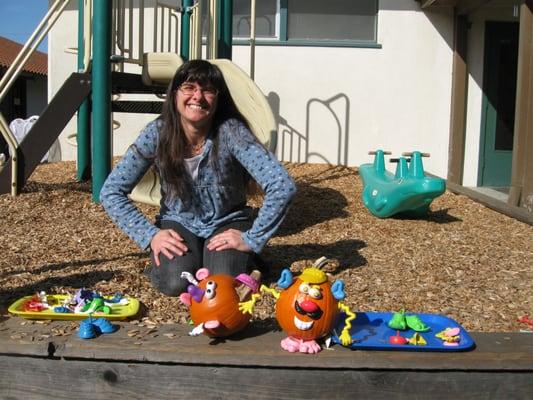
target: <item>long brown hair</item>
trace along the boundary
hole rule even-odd
[[[178,197],[186,203],[188,188],[191,183],[186,170],[184,161],[187,142],[181,123],[180,116],[175,105],[176,91],[183,82],[194,82],[202,86],[212,86],[218,90],[218,102],[213,119],[211,130],[214,144],[210,158],[210,162],[217,162],[218,137],[217,132],[221,124],[231,118],[237,118],[248,126],[247,121],[238,110],[230,94],[220,69],[206,60],[192,60],[186,62],[179,67],[167,89],[166,97],[161,116],[163,122],[156,153],[156,157],[161,178],[167,183],[169,191],[166,195],[171,199]]]

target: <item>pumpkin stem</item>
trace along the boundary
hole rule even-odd
[[[331,260],[324,256],[323,256],[313,262],[313,266],[319,269],[321,268]]]
[[[241,283],[240,285],[236,287],[236,291],[238,295],[240,301],[243,302],[249,299],[253,292],[253,288],[245,283]],[[249,277],[259,283],[261,278],[261,272],[257,270],[253,270],[249,275]]]

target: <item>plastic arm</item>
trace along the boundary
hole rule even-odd
[[[277,300],[279,299],[280,293],[274,289],[269,288],[263,284],[262,286],[261,284],[260,291],[262,292],[266,292],[270,294]]]
[[[243,302],[239,303],[238,308],[242,313],[248,313],[251,315],[253,314],[253,310],[255,305],[257,301],[260,297],[260,294],[252,294],[251,299],[245,302]]]
[[[352,339],[350,335],[350,331],[352,326],[351,321],[355,319],[356,316],[355,313],[351,312],[348,306],[344,305],[341,301],[338,304],[339,309],[345,313],[348,316],[345,321],[345,326],[343,329],[339,338],[343,346],[347,346],[352,343]]]

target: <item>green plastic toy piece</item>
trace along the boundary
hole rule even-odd
[[[101,312],[106,314],[110,314],[112,309],[108,306],[106,306],[104,300],[101,298],[94,298],[91,302],[87,304],[82,308],[82,312],[90,313]]]
[[[397,330],[406,330],[407,328],[406,318],[405,317],[403,309],[401,312],[395,313],[394,312],[392,319],[388,322],[388,326],[392,329]]]
[[[424,324],[417,315],[407,315],[409,316],[405,316],[405,321],[408,327],[412,329],[417,332],[426,332],[430,330],[431,328]]]

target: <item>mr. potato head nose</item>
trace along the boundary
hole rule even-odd
[[[301,309],[307,313],[312,313],[316,312],[319,308],[317,304],[314,302],[310,300],[304,300],[304,301],[299,303]]]

